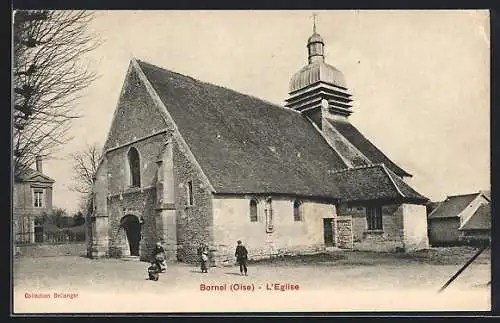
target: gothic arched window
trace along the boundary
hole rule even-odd
[[[132,147],[129,151],[128,154],[128,159],[130,170],[130,185],[133,187],[140,187],[141,183],[140,182],[140,157],[138,152],[136,148]]]
[[[301,204],[302,204],[299,200],[295,199],[293,203],[293,211],[294,221],[302,221],[302,209]]]
[[[250,208],[250,221],[252,222],[256,222],[258,221],[257,208],[257,201],[254,199],[252,199],[249,204]]]

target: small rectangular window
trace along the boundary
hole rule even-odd
[[[33,203],[34,207],[38,208],[42,208],[43,206],[43,190],[34,190],[34,194]]]
[[[193,188],[192,181],[188,181],[187,186],[187,205],[191,206],[194,205],[193,194]]]
[[[371,207],[367,207],[366,209],[366,213],[368,230],[383,230],[382,215],[382,210],[381,206],[373,206]]]

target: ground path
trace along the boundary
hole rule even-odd
[[[436,294],[437,290],[461,267],[462,259],[444,264],[419,258],[391,257],[369,253],[349,253],[347,257],[280,260],[249,265],[249,277],[239,276],[238,267],[211,268],[209,274],[202,274],[198,267],[181,263],[169,264],[167,274],[162,274],[158,282],[148,281],[146,271],[148,263],[108,259],[93,260],[81,257],[15,258],[14,263],[14,303],[16,311],[67,312],[150,312],[261,311],[339,311],[362,310],[490,310],[490,288],[486,285],[490,280],[490,263],[483,258],[471,265],[444,293]],[[200,284],[208,286],[225,286],[226,290],[200,291]],[[54,298],[54,292],[78,295],[72,299]],[[52,298],[40,298],[28,297],[32,294],[50,294]],[[275,283],[284,285],[285,291],[275,290]],[[254,290],[242,291],[247,285]],[[298,290],[289,290],[296,285],[300,286]],[[241,287],[237,292],[230,287]]]

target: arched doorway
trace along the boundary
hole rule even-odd
[[[122,218],[120,222],[120,226],[122,227],[125,232],[131,256],[139,256],[140,245],[141,235],[141,224],[137,216],[133,215],[127,215]]]

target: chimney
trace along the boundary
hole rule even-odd
[[[41,173],[43,173],[42,166],[42,157],[38,155],[37,157],[36,155],[36,170]]]

